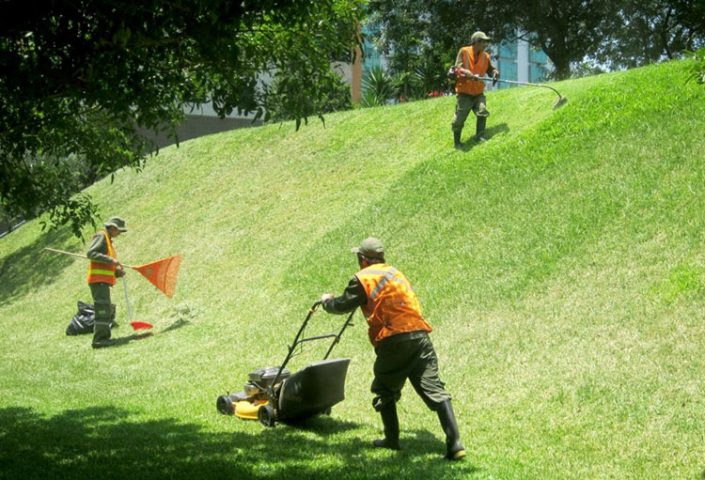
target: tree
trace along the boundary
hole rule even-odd
[[[519,31],[527,32],[526,39],[533,45],[543,50],[552,62],[555,68],[553,76],[558,79],[564,79],[570,76],[572,63],[579,62],[596,51],[597,45],[603,40],[595,35],[612,13],[615,2],[608,0],[533,0],[516,3],[513,21]]]
[[[369,4],[370,18],[380,33],[374,36],[389,56],[392,72],[406,71],[434,57],[453,58],[457,48],[466,42],[473,30],[483,30],[497,40],[514,40],[518,33],[532,45],[543,50],[555,66],[554,77],[560,79],[569,77],[578,70],[593,71],[603,65],[613,69],[638,66],[663,59],[681,57],[686,51],[698,48],[705,43],[705,3],[701,0],[530,0],[521,3],[499,0],[461,0],[452,2],[440,0],[371,0]],[[440,62],[436,61],[433,67],[441,71]]]
[[[255,3],[224,0],[144,0],[136,3],[122,0],[85,0],[45,2],[33,9],[18,0],[6,0],[0,3],[0,201],[9,213],[31,217],[47,210],[54,225],[69,224],[78,236],[83,225],[94,222],[96,207],[87,195],[73,196],[72,170],[66,159],[73,155],[83,161],[91,172],[102,177],[126,166],[142,168],[151,145],[140,132],[165,130],[174,136],[185,105],[211,101],[217,113],[223,116],[236,111],[267,117],[262,105],[273,95],[299,125],[311,115],[320,115],[326,107],[316,100],[331,87],[330,61],[348,58],[356,41],[355,19],[360,15],[360,0],[259,0]],[[278,80],[276,91],[259,87],[261,72],[272,72]]]
[[[407,98],[414,97],[411,93],[411,81],[422,78],[420,94],[424,96],[427,92],[435,90],[444,90],[447,84],[445,73],[449,65],[454,61],[459,45],[469,39],[475,25],[470,20],[475,17],[474,12],[481,12],[486,2],[482,0],[473,5],[473,13],[472,18],[467,14],[465,2],[451,2],[440,0],[370,0],[368,4],[367,29],[369,36],[389,59],[389,69],[392,76],[399,79],[404,91],[403,95]]]
[[[697,51],[689,54],[691,58],[692,62],[690,67],[688,76],[687,81],[694,81],[701,85],[705,85],[705,47]]]
[[[686,51],[692,51],[705,45],[705,2],[692,0],[623,0],[614,14],[609,17],[609,21],[605,24],[602,36],[604,40],[597,45],[598,49],[595,56],[599,61],[613,69],[635,67],[666,59],[680,58]]]

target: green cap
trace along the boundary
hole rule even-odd
[[[120,217],[112,217],[107,221],[104,224],[106,228],[111,226],[116,228],[117,229],[121,232],[126,232],[127,230],[125,220]]]
[[[471,37],[471,44],[473,44],[479,41],[491,41],[491,38],[487,36],[484,32],[480,31],[476,31],[478,32],[473,33]]]
[[[367,257],[374,258],[382,258],[384,255],[384,247],[381,241],[374,237],[369,237],[362,241],[359,247],[354,247],[351,249],[352,253],[361,254]]]

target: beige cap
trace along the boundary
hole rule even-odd
[[[471,44],[473,44],[479,41],[491,41],[491,38],[487,36],[484,32],[480,31],[476,31],[478,32],[473,33],[471,37]]]

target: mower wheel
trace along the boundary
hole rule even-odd
[[[227,415],[234,415],[234,406],[229,396],[223,395],[217,398],[216,406],[218,411],[222,414]]]
[[[273,408],[269,404],[265,404],[259,408],[258,413],[258,419],[263,426],[267,427],[274,427],[276,422],[275,421]]]

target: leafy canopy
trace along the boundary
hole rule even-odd
[[[53,225],[69,224],[78,236],[83,225],[94,222],[97,208],[86,194],[73,195],[77,189],[75,168],[68,158],[78,158],[96,179],[125,166],[141,168],[152,146],[144,135],[148,131],[164,131],[175,137],[175,127],[183,117],[184,107],[191,103],[211,101],[217,113],[223,116],[233,112],[254,113],[257,118],[268,115],[262,108],[270,97],[277,96],[277,104],[299,123],[310,115],[320,115],[327,107],[316,100],[325,97],[332,86],[330,61],[348,59],[357,40],[356,25],[361,0],[266,0],[234,2],[229,0],[145,0],[138,2],[115,0],[87,0],[46,2],[41,8],[27,9],[25,2],[10,0],[0,2],[0,204],[11,214],[32,216],[48,210]],[[262,87],[261,76],[266,72],[279,79],[276,89]]]

